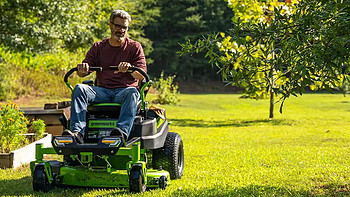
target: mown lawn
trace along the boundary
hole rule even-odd
[[[182,179],[173,181],[171,186],[164,190],[150,190],[143,194],[129,194],[127,190],[109,189],[73,188],[57,188],[46,194],[32,191],[30,172],[27,166],[16,171],[10,170],[0,170],[0,195],[33,196],[101,196],[105,195],[128,196],[350,196],[350,98],[344,97],[340,94],[307,94],[297,98],[292,98],[286,101],[283,114],[279,114],[277,105],[274,120],[268,120],[268,100],[255,100],[239,99],[239,95],[230,94],[208,95],[194,95],[184,94],[180,96],[181,101],[178,106],[163,106],[167,111],[167,117],[172,123],[170,130],[179,133],[183,138],[185,149],[185,171]]]

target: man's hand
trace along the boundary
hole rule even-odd
[[[131,64],[127,62],[120,62],[120,64],[118,66],[118,70],[113,72],[116,74],[120,72],[124,73],[127,72],[128,68],[131,67]]]
[[[116,74],[120,72],[124,73],[127,72],[128,68],[129,69],[130,66],[131,68],[131,64],[127,62],[120,62],[120,64],[118,66],[118,70],[113,72]],[[144,79],[143,75],[136,71],[135,71],[130,74],[136,79],[142,80]]]
[[[87,76],[89,73],[89,67],[88,63],[81,63],[83,64],[78,64],[77,67],[78,71],[77,72],[78,76],[83,77]]]

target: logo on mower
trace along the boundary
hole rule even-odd
[[[113,128],[117,127],[117,121],[90,121],[89,123],[89,127],[92,128]]]

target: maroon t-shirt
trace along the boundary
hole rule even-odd
[[[126,38],[124,43],[120,46],[116,47],[109,45],[109,37],[103,40],[95,43],[93,45],[87,53],[85,59],[82,61],[89,64],[89,66],[97,66],[102,67],[102,71],[97,73],[98,86],[111,89],[121,87],[127,87],[131,86],[136,87],[138,86],[138,80],[133,78],[130,73],[119,73],[115,74],[114,71],[109,69],[110,66],[118,66],[120,62],[127,62],[136,67],[141,67],[146,73],[147,71],[145,56],[141,44],[128,38]]]

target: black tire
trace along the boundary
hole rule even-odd
[[[159,179],[159,187],[164,190],[165,188],[166,190],[167,184],[167,180],[166,176],[161,176]]]
[[[163,147],[158,149],[153,150],[152,167],[155,169],[159,169],[161,168],[168,171],[170,174],[170,178],[173,179],[179,179],[182,177],[184,168],[184,153],[183,142],[180,135],[176,133],[170,132],[167,135],[165,142]]]
[[[146,186],[144,182],[143,177],[141,170],[137,169],[133,169],[130,171],[129,180],[129,191],[133,193],[138,193],[145,192],[146,188]]]
[[[48,192],[52,187],[52,184],[49,183],[48,178],[45,172],[44,165],[40,165],[40,164],[36,166],[33,175],[33,190],[36,191]]]

